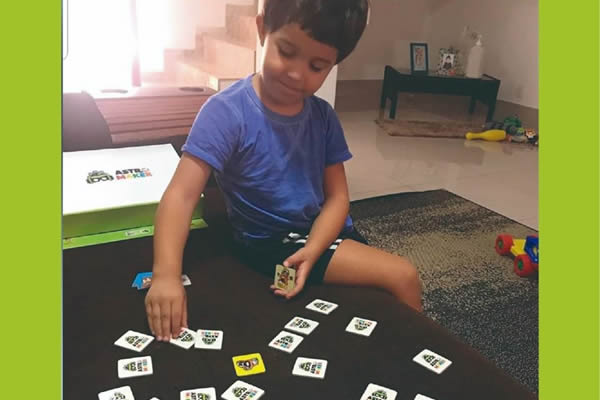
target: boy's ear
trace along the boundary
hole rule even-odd
[[[265,38],[264,21],[264,17],[261,13],[256,16],[256,22],[258,35],[259,37],[261,47],[262,46],[264,45]]]

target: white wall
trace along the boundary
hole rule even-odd
[[[439,60],[439,49],[443,47],[470,47],[473,43],[462,39],[461,33],[465,24],[484,35],[483,41],[486,49],[483,71],[500,79],[499,99],[534,108],[538,108],[538,0],[372,0],[372,12],[370,24],[354,52],[340,64],[338,80],[375,80],[383,78],[385,64],[410,69],[409,42],[427,42],[429,46],[429,69],[435,69]],[[463,54],[464,65],[468,54]]]
[[[384,68],[387,64],[410,68],[409,42],[420,42],[425,40],[425,24],[430,8],[429,0],[371,0],[371,11],[370,22],[356,48],[350,56],[340,64],[339,69],[338,80],[360,80],[383,79]]]
[[[101,2],[93,2],[82,0],[69,0],[68,9],[67,29],[68,53],[63,63],[63,91],[68,92],[76,92],[82,90],[95,90],[105,88],[118,88],[129,87],[131,83],[131,69],[134,47],[129,3],[119,0],[105,0]]]
[[[538,109],[538,0],[432,0],[430,13],[426,25],[430,57],[430,65],[437,65],[438,49],[453,44],[458,47],[461,43],[461,33],[464,25],[469,25],[473,30],[483,34],[485,53],[483,72],[499,78],[501,82],[498,98],[507,101]]]
[[[330,72],[327,78],[324,82],[320,89],[315,93],[315,95],[322,98],[328,102],[333,107],[335,107],[335,102],[337,85],[338,67],[339,66],[335,66]]]

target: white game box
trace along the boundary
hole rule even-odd
[[[154,215],[159,202],[178,165],[179,156],[170,144],[71,152],[63,152],[63,247],[67,248],[84,246],[152,235],[154,231]],[[207,227],[202,217],[203,195],[192,217],[191,228]]]

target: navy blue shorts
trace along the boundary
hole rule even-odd
[[[242,262],[257,271],[269,277],[274,277],[276,264],[281,264],[286,259],[304,246],[307,239],[307,232],[291,232],[286,235],[282,235],[277,237],[255,241],[251,243],[240,243],[234,240],[234,253]],[[345,239],[351,239],[364,244],[368,244],[365,238],[354,228],[350,233],[340,233],[339,237],[327,248],[315,263],[307,280],[308,283],[322,283],[327,268],[331,259],[339,244]]]

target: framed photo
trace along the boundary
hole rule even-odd
[[[418,74],[420,73],[425,74],[429,71],[428,54],[428,45],[425,43],[410,43],[410,51],[411,73],[414,74]]]
[[[451,47],[449,48],[441,48],[439,54],[440,54],[440,58],[437,71],[437,75],[447,75],[451,76],[458,75],[462,75],[462,66],[460,61],[459,50]]]

